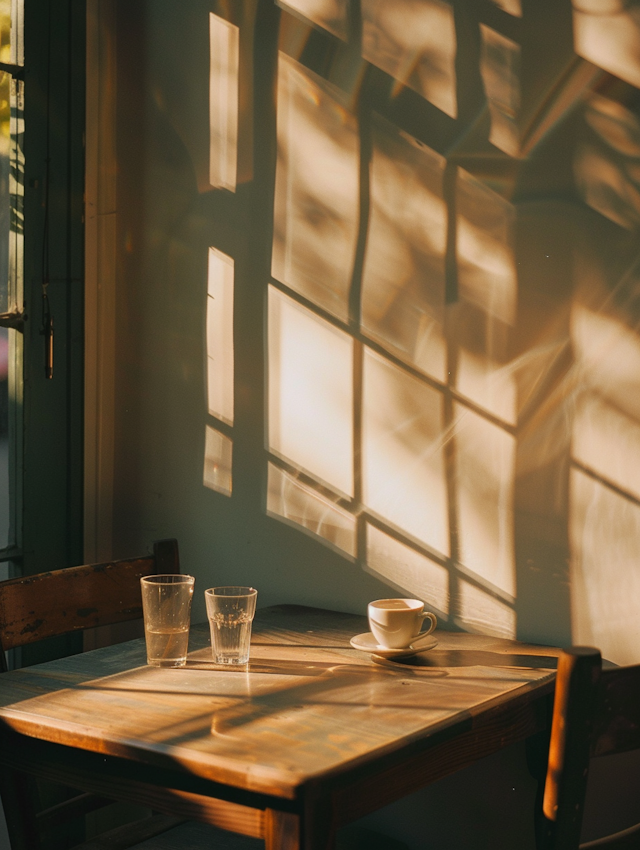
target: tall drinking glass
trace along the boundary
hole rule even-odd
[[[228,665],[245,665],[249,659],[251,628],[256,606],[257,590],[251,587],[241,586],[226,586],[207,589],[205,593],[206,604],[211,633],[211,640],[213,657],[216,663]]]
[[[191,605],[195,580],[193,576],[174,574],[167,575],[154,575],[141,578],[142,601],[147,652],[147,663],[152,666],[169,667],[185,666],[188,644]]]

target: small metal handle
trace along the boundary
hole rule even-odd
[[[18,311],[0,313],[0,327],[12,328],[21,332],[24,330],[24,323],[27,318],[25,313]]]

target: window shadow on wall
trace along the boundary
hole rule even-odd
[[[623,52],[615,54],[615,21],[596,31],[590,17],[604,14],[595,0],[573,4],[552,0],[396,3],[306,4],[300,0],[282,5],[274,79],[274,162],[263,178],[272,185],[268,213],[273,222],[270,268],[265,268],[265,510],[358,564],[398,592],[419,596],[449,624],[471,630],[545,641],[595,643],[614,661],[632,661],[638,634],[640,490],[636,484],[640,442],[638,310],[640,194],[640,70],[630,45],[640,46],[640,22],[630,6]],[[237,318],[223,308],[223,275],[233,275],[212,244],[208,290],[209,415],[204,484],[231,497],[233,416],[222,412],[233,407],[233,353],[242,345]],[[211,137],[211,174],[228,173],[230,130],[221,142],[220,121]]]

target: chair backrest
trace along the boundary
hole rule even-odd
[[[151,556],[69,568],[0,582],[0,672],[6,672],[5,650],[79,630],[142,618],[140,577],[154,574],[174,574],[180,572],[177,540],[169,539],[155,542]],[[69,798],[70,788],[64,791],[64,799],[45,809],[42,804],[44,799],[60,800],[60,791],[51,791],[52,783],[48,783],[43,798],[41,794],[42,785],[30,775],[12,767],[4,766],[0,772],[0,789],[11,845],[16,850],[30,849],[37,850],[52,846],[52,832],[75,823],[81,835],[84,830],[83,816],[114,801],[88,793],[80,793]],[[119,847],[128,847],[141,838],[140,826],[149,836],[161,832],[176,824],[176,818],[165,818],[159,822],[148,818],[131,826],[130,843],[120,842]],[[64,833],[65,848],[76,833]]]
[[[178,546],[176,539],[155,541],[152,555],[140,558],[114,561],[108,563],[78,566],[0,582],[0,669],[6,670],[4,651],[43,639],[93,627],[118,623],[142,618],[140,578],[145,575],[180,573]]]
[[[579,846],[590,758],[640,749],[640,665],[602,670],[601,652],[591,647],[575,647],[562,652],[559,658],[547,773],[543,801],[543,816],[546,850],[576,850]],[[603,846],[620,850],[640,847],[640,824],[603,840]],[[599,840],[588,844],[589,848],[599,846]]]

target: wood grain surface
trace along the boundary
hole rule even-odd
[[[95,627],[142,619],[140,578],[152,574],[180,572],[178,547],[176,539],[155,541],[152,556],[74,567],[7,580],[0,583],[0,649],[5,650],[26,645],[46,638]],[[0,671],[6,671],[4,654],[0,658]]]
[[[0,726],[31,737],[97,753],[118,755],[160,767],[181,770],[217,783],[292,800],[298,798],[301,787],[349,774],[354,787],[361,781],[357,770],[362,767],[375,785],[371,765],[377,761],[383,769],[409,772],[407,758],[424,762],[424,749],[442,747],[448,740],[471,735],[460,763],[475,760],[474,745],[479,755],[536,731],[527,707],[552,689],[557,650],[479,636],[437,630],[438,647],[404,662],[377,663],[368,655],[349,646],[350,637],[367,629],[365,618],[292,606],[277,606],[257,612],[249,664],[243,669],[221,669],[212,663],[207,626],[192,628],[187,667],[168,669],[146,667],[144,641],[134,641],[3,675],[0,681]],[[483,727],[488,746],[473,742],[473,729]],[[411,786],[432,780],[434,771],[423,770],[423,775],[411,779]],[[502,725],[507,711],[513,728]],[[518,729],[518,711],[524,720]]]

